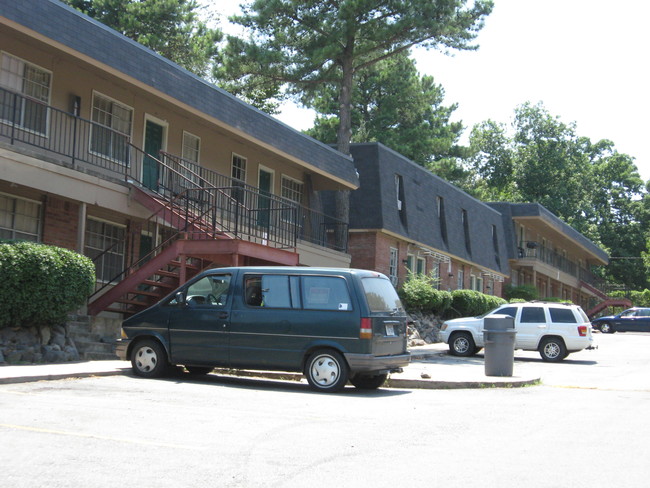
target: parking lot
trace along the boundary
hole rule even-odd
[[[543,362],[535,353],[516,351],[515,374],[540,374],[541,384],[533,387],[438,390],[383,389],[366,393],[348,386],[342,394],[331,395],[313,392],[303,383],[211,375],[201,380],[175,377],[163,380],[140,379],[126,371],[113,376],[0,385],[0,456],[10,461],[0,474],[0,484],[14,488],[37,486],[59,487],[136,485],[166,487],[191,486],[268,487],[366,486],[397,487],[407,483],[466,488],[469,478],[486,487],[528,486],[646,487],[650,469],[636,454],[650,450],[650,417],[646,414],[650,393],[650,334],[596,335],[597,350],[580,352],[557,364]],[[432,374],[441,374],[457,360],[456,369],[482,369],[482,356],[467,359],[442,356],[443,363],[426,362]],[[592,462],[592,454],[605,452],[607,462]]]

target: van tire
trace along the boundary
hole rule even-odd
[[[133,347],[131,357],[132,368],[136,376],[148,378],[155,378],[163,376],[167,373],[168,369],[167,355],[163,347],[158,341],[151,339],[144,339],[137,342]]]
[[[476,353],[476,345],[470,332],[454,332],[449,340],[449,346],[450,354],[455,356],[466,357],[474,356]]]
[[[359,374],[356,375],[350,379],[350,383],[358,389],[367,390],[372,390],[376,389],[380,387],[384,384],[386,380],[388,375],[384,373],[384,374],[371,375]]]
[[[321,349],[315,351],[309,356],[305,366],[304,374],[307,379],[309,384],[312,389],[320,392],[337,392],[342,390],[345,386],[348,380],[349,373],[347,364],[342,356],[336,351],[325,349]]]

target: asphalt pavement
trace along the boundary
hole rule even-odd
[[[458,358],[448,354],[448,345],[441,343],[409,348],[413,359],[402,373],[391,374],[385,387],[394,388],[446,389],[463,388],[510,387],[526,386],[537,384],[541,381],[539,370],[534,363],[514,362],[512,376],[486,376],[484,357],[480,355],[470,358]],[[10,365],[0,366],[0,384],[79,378],[97,376],[132,375],[129,361],[113,360],[48,364]],[[295,381],[304,380],[301,374],[280,372],[215,369],[214,374],[242,376]]]

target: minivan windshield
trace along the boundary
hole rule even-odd
[[[364,290],[367,302],[371,312],[396,312],[403,311],[402,304],[392,284],[388,279],[376,277],[368,277],[361,280]]]

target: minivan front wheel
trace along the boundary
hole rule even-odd
[[[450,353],[455,356],[468,357],[476,354],[476,346],[474,340],[469,332],[455,332],[452,336],[449,342]]]
[[[348,380],[348,367],[343,357],[338,352],[331,350],[317,350],[309,356],[306,364],[304,373],[312,389],[322,392],[337,392],[343,389]]]
[[[163,376],[168,370],[167,356],[165,350],[159,342],[151,339],[146,339],[138,342],[133,348],[131,356],[131,362],[134,373],[138,376],[149,378],[154,378]]]

